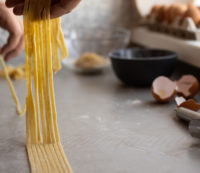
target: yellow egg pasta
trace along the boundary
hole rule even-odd
[[[65,155],[63,148],[61,144],[57,122],[57,116],[54,92],[53,76],[53,72],[58,72],[61,68],[61,60],[67,56],[67,50],[65,46],[64,38],[61,29],[60,18],[50,20],[50,8],[51,0],[25,0],[24,11],[24,24],[25,42],[26,64],[26,71],[27,91],[26,104],[24,110],[22,110],[8,74],[5,64],[2,57],[0,57],[3,68],[17,106],[18,113],[22,115],[26,107],[26,123],[27,145],[27,150],[32,173],[72,173],[72,170]]]
[[[50,0],[38,0],[36,4],[34,0],[25,0],[24,15],[25,41],[27,81],[27,92],[26,105],[27,109],[26,116],[27,138],[27,148],[32,172],[38,173],[49,172],[60,172],[71,173],[72,171],[64,153],[60,140],[57,122],[57,116],[55,102],[53,79],[53,71],[56,72],[61,69],[61,60],[67,56],[67,49],[66,49],[62,32],[59,18],[57,19],[50,20]],[[33,74],[34,83],[32,80],[31,70],[33,68]],[[34,95],[33,92],[33,87],[34,89]]]

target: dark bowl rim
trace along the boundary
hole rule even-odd
[[[108,54],[111,59],[115,60],[130,61],[151,61],[162,60],[173,59],[177,59],[177,53],[173,51],[165,49],[161,49],[147,48],[128,48],[126,49],[122,49],[114,50],[112,51]],[[119,57],[119,56],[114,55],[114,53],[121,51],[123,50],[124,51],[130,50],[135,51],[139,51],[143,50],[148,51],[161,51],[169,53],[169,55],[163,56],[153,57],[137,58],[128,59]]]

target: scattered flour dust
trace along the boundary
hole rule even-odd
[[[128,104],[134,105],[136,105],[134,106],[139,105],[143,103],[141,100],[137,99],[133,100],[128,100]]]
[[[82,115],[78,118],[85,119],[89,119],[91,117],[88,115]]]

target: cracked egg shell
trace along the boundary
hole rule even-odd
[[[190,98],[194,97],[197,93],[199,89],[199,83],[197,79],[197,78],[192,75],[185,75],[181,77],[176,83],[177,87],[176,86],[176,90],[178,94],[178,95],[183,96],[185,98]]]
[[[153,81],[151,90],[152,92],[153,97],[155,98],[157,102],[164,103],[166,103],[172,100],[176,94],[176,83],[172,81],[168,78],[164,76],[161,76],[157,78]]]
[[[181,97],[176,97],[175,100],[177,106],[180,107],[186,108],[194,111],[199,111],[200,109],[200,104],[196,103],[193,99],[186,100],[185,98]]]

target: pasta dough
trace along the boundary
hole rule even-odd
[[[5,67],[7,68],[7,70],[9,77],[13,79],[14,80],[20,80],[25,78],[26,76],[26,72],[25,65],[21,65],[17,67],[9,66]],[[6,77],[6,75],[4,71],[5,70],[0,70],[0,77]]]

